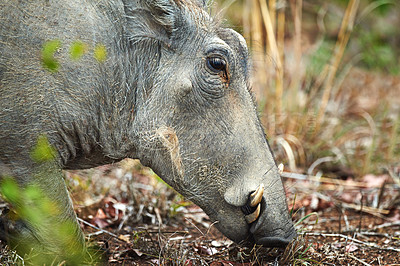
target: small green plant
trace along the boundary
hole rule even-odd
[[[295,224],[295,226],[297,226],[303,222],[307,219],[311,217],[312,216],[316,216],[316,219],[315,224],[319,223],[318,222],[319,216],[317,212],[314,212],[310,213],[303,217],[298,221]]]
[[[316,265],[320,264],[319,262],[309,258],[307,253],[309,252],[311,247],[312,247],[312,243],[307,245],[305,238],[304,240],[304,235],[299,235],[296,239],[291,242],[285,249],[280,259],[280,264],[278,265]]]

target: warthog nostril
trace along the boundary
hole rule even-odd
[[[259,216],[260,212],[260,205],[263,196],[264,190],[264,184],[260,184],[256,191],[255,191],[249,195],[249,199],[245,205],[241,207],[242,211],[245,215],[246,222],[250,224],[254,222]]]

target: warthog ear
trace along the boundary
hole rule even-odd
[[[152,39],[161,41],[168,44],[172,33],[179,10],[177,4],[178,0],[123,0],[125,13],[127,20],[127,26],[126,30],[129,39],[135,42],[144,39]]]

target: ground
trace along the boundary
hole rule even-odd
[[[281,265],[308,262],[312,264],[317,263],[336,265],[351,265],[365,263],[373,265],[387,265],[400,264],[400,207],[395,201],[400,199],[398,186],[391,184],[389,176],[366,176],[363,182],[344,181],[334,184],[335,180],[323,180],[323,182],[298,180],[294,178],[286,178],[286,186],[288,193],[289,208],[294,200],[294,220],[298,221],[310,214],[309,218],[303,221],[297,226],[299,231],[299,240],[285,250],[277,249],[268,249],[259,247],[247,248],[240,247],[224,237],[214,228],[207,216],[197,207],[183,200],[158,180],[154,176],[148,169],[143,169],[135,165],[132,172],[124,167],[108,171],[108,178],[112,179],[114,174],[132,176],[133,187],[142,187],[135,190],[136,198],[141,198],[137,202],[114,195],[111,188],[109,195],[99,202],[80,209],[80,216],[95,225],[103,227],[115,236],[84,225],[86,231],[99,235],[93,236],[96,243],[107,250],[106,256],[111,264],[138,264],[142,263],[196,265],[202,264],[225,265],[242,263],[268,265],[273,265],[277,260]],[[364,205],[365,211],[357,211],[362,205],[357,203],[359,195],[365,194],[363,201],[366,205],[380,193],[383,187],[384,193],[380,200],[380,206],[387,206],[389,213],[382,215],[385,211]],[[127,213],[130,203],[132,208],[140,210]],[[125,201],[127,205],[115,206]],[[122,213],[116,215],[118,207]],[[135,223],[127,222],[133,220],[139,221]],[[115,190],[120,181],[116,181]],[[124,162],[128,165],[135,162]],[[386,182],[384,188],[382,180]]]
[[[295,201],[293,220],[298,221],[305,217],[309,217],[298,224],[299,239],[291,244],[287,249],[269,249],[258,247],[248,248],[240,247],[224,237],[213,226],[206,215],[197,207],[184,201],[171,190],[158,181],[154,181],[151,173],[148,181],[142,168],[141,173],[132,172],[132,181],[140,184],[139,197],[153,203],[149,205],[132,205],[142,213],[120,214],[115,220],[116,204],[121,202],[111,195],[94,205],[89,205],[82,209],[91,210],[91,216],[81,214],[82,218],[98,226],[105,224],[105,230],[115,235],[85,226],[85,232],[93,234],[92,239],[107,251],[106,256],[110,264],[140,265],[144,263],[157,265],[161,264],[174,265],[275,265],[301,264],[305,263],[329,265],[400,265],[400,229],[399,186],[390,182],[390,176],[366,176],[362,182],[345,181],[335,184],[335,180],[324,180],[319,183],[290,178],[286,178],[289,206],[291,210]],[[374,197],[381,195],[379,206],[386,206],[382,209],[369,206]],[[358,195],[364,195],[362,201],[366,205],[358,204]],[[132,220],[141,221],[135,223],[127,222]],[[383,187],[382,179],[386,182]]]
[[[368,175],[358,182],[325,178],[320,179],[302,180],[302,175],[283,173],[286,186],[288,200],[299,235],[298,239],[285,249],[268,249],[257,246],[249,248],[239,246],[223,236],[198,206],[186,201],[173,190],[163,183],[151,170],[143,167],[137,161],[126,160],[118,164],[85,171],[79,171],[66,173],[66,179],[70,186],[76,209],[88,242],[95,254],[100,254],[109,265],[271,265],[319,264],[326,265],[400,265],[400,187],[395,184],[389,175],[376,176]],[[380,203],[375,203],[378,196]]]

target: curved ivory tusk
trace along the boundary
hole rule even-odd
[[[260,185],[255,192],[253,192],[250,196],[250,206],[253,207],[257,206],[261,201],[263,196],[264,190],[264,184],[260,184]]]
[[[256,209],[253,213],[250,214],[245,216],[245,219],[248,224],[250,224],[254,222],[259,216],[260,212],[260,205],[259,203]]]

